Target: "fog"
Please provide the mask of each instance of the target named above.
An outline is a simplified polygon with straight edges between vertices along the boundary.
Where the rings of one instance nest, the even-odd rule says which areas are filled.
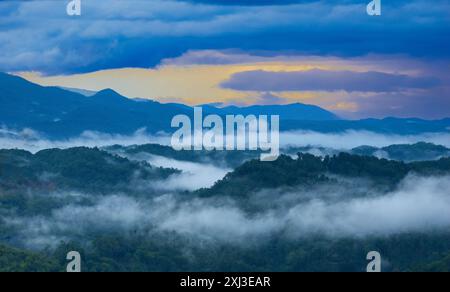
[[[384,193],[376,189],[368,182],[354,182],[354,188],[348,188],[348,185],[324,185],[309,189],[296,188],[288,191],[278,190],[266,190],[250,195],[249,203],[259,207],[250,212],[244,203],[229,198],[199,198],[168,192],[152,198],[135,198],[120,194],[92,198],[92,204],[86,205],[72,203],[62,208],[54,209],[49,216],[22,217],[11,214],[4,217],[4,223],[18,231],[14,240],[27,247],[40,249],[57,244],[62,240],[81,239],[88,234],[118,231],[125,235],[140,233],[150,236],[164,232],[172,232],[196,240],[244,245],[253,242],[262,243],[267,239],[276,234],[291,240],[320,236],[331,238],[355,238],[376,237],[415,232],[446,231],[450,230],[450,177],[425,177],[408,176],[395,191]],[[264,199],[265,204],[258,205]]]
[[[101,147],[113,145],[119,145],[126,146],[153,143],[167,145],[171,141],[166,134],[162,133],[159,135],[149,135],[145,129],[139,129],[134,134],[130,135],[109,134],[90,131],[83,132],[80,136],[61,140],[49,139],[37,132],[31,129],[25,129],[21,131],[16,131],[5,128],[0,128],[0,149],[21,149],[29,151],[33,153],[46,149],[55,148],[59,148],[63,149],[67,148],[84,146],[87,147]]]
[[[147,182],[143,181],[134,182],[135,187],[139,187],[141,189],[151,189],[159,191],[194,191],[203,188],[208,188],[214,185],[214,183],[222,179],[227,173],[233,170],[224,166],[217,166],[212,164],[210,160],[206,158],[200,162],[183,161],[143,152],[132,154],[121,151],[112,152],[112,153],[134,161],[145,161],[155,167],[159,167],[176,169],[180,171],[180,173],[170,175],[167,179],[156,181]],[[226,165],[225,161],[220,165]]]
[[[321,235],[331,237],[352,237],[381,236],[410,232],[422,232],[450,228],[450,177],[428,178],[408,177],[401,185],[398,190],[385,194],[375,193],[369,189],[362,190],[360,185],[358,192],[368,194],[367,197],[356,197],[349,194],[355,190],[346,191],[342,188],[332,187],[317,189],[312,193],[307,191],[284,193],[272,192],[272,198],[264,197],[272,206],[254,214],[247,214],[235,205],[231,204],[220,206],[198,201],[186,203],[168,216],[160,223],[159,228],[180,232],[192,235],[201,235],[221,240],[232,241],[240,240],[244,237],[267,236],[276,233],[282,232],[289,237],[296,238],[314,235]],[[280,204],[276,201],[283,201],[287,204]]]
[[[169,168],[173,168],[183,171],[179,174],[171,175],[167,180],[159,181],[153,183],[154,187],[161,190],[169,191],[184,190],[193,191],[198,189],[211,187],[217,181],[223,178],[231,169],[218,167],[207,163],[197,163],[177,160],[155,155],[146,155],[146,161],[155,166]]]
[[[298,131],[284,132],[280,134],[281,147],[292,146],[300,147],[304,146],[321,147],[342,150],[347,150],[364,145],[371,146],[379,148],[389,146],[395,144],[414,144],[420,142],[427,142],[450,147],[450,133],[427,133],[416,135],[406,135],[384,134],[377,133],[366,131],[359,131],[351,130],[340,133],[324,133],[309,131]]]
[[[450,225],[450,177],[422,178],[411,176],[404,180],[398,189],[385,195],[368,198],[362,198],[346,200],[339,202],[330,203],[324,200],[312,200],[306,204],[300,204],[290,209],[286,216],[291,232],[301,231],[305,234],[314,233],[323,233],[329,236],[372,236],[387,235],[410,232],[419,232],[448,229]]]
[[[225,176],[231,169],[218,167],[216,163],[181,161],[165,157],[142,153],[132,159],[144,160],[155,166],[180,169],[181,173],[173,175],[166,180],[134,183],[130,181],[130,187],[142,190],[153,189],[152,195],[141,197],[120,193],[113,193],[103,196],[68,191],[47,195],[46,199],[74,197],[63,206],[48,211],[46,215],[24,216],[12,212],[2,213],[0,224],[15,231],[9,240],[19,245],[37,249],[53,247],[66,240],[83,240],[99,233],[118,232],[125,235],[137,233],[148,236],[170,232],[196,240],[244,245],[252,242],[261,243],[275,235],[294,240],[314,236],[322,236],[330,238],[384,236],[406,233],[450,230],[450,177],[423,177],[409,176],[394,190],[387,193],[372,185],[370,181],[338,179],[339,183],[321,185],[307,189],[302,188],[266,190],[249,194],[247,200],[242,201],[226,197],[198,198],[192,193],[185,192],[209,187]],[[450,133],[425,134],[412,136],[386,135],[362,131],[349,131],[338,134],[328,134],[304,131],[281,133],[282,146],[311,146],[313,154],[324,154],[333,149],[349,149],[363,145],[382,147],[394,144],[405,144],[425,141],[450,147]],[[79,137],[62,141],[48,140],[30,129],[19,132],[0,129],[0,148],[20,148],[34,152],[52,147],[65,148],[77,146],[99,147],[117,144],[125,146],[148,143],[167,144],[169,140],[167,135],[149,136],[143,129],[130,136],[112,135],[86,131]]]
[[[311,131],[292,131],[280,133],[280,147],[285,148],[290,146],[297,147],[303,147],[305,146],[329,148],[337,150],[347,150],[364,145],[371,146],[379,148],[395,144],[413,144],[419,142],[427,142],[450,147],[450,133],[446,132],[440,133],[426,133],[415,135],[405,135],[383,134],[366,131],[347,130],[349,131],[334,133],[323,133]],[[126,135],[108,134],[90,131],[86,131],[79,136],[68,139],[58,140],[49,139],[31,129],[25,129],[21,131],[15,131],[5,128],[0,128],[0,149],[23,149],[34,153],[41,150],[51,148],[67,148],[80,146],[93,147],[103,147],[117,144],[123,146],[138,145],[152,143],[164,145],[170,145],[171,136],[166,133],[161,133],[157,135],[149,135],[145,129],[141,129],[130,135]]]

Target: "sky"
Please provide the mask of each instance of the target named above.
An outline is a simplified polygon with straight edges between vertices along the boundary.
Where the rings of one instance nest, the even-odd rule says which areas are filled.
[[[446,0],[382,0],[382,16],[368,16],[365,9],[370,0],[331,0],[327,1],[307,0],[146,0],[82,0],[82,16],[70,16],[65,13],[68,0],[39,0],[19,1],[2,0],[0,4],[0,71],[19,75],[39,84],[96,90],[111,88],[126,96],[152,99],[164,102],[179,102],[192,105],[210,103],[243,105],[256,104],[285,104],[297,102],[317,105],[348,118],[386,117],[391,116],[436,119],[450,116],[450,2]]]

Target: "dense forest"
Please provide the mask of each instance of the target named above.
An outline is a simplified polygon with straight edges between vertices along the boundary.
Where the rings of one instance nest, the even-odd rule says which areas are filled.
[[[428,186],[435,183],[437,189],[446,186],[450,172],[450,158],[410,163],[347,153],[321,157],[299,152],[296,157],[283,155],[273,162],[252,161],[248,153],[212,153],[215,163],[229,165],[241,160],[244,162],[211,187],[194,191],[161,192],[155,184],[181,173],[178,169],[156,167],[147,162],[138,159],[138,154],[147,152],[178,159],[198,162],[201,157],[196,153],[182,158],[183,153],[170,152],[164,146],[146,145],[126,148],[115,146],[103,150],[95,148],[48,149],[34,154],[20,150],[0,150],[0,271],[65,271],[67,251],[75,250],[81,252],[83,271],[365,271],[367,251],[376,250],[383,255],[383,271],[450,271],[450,228],[438,217],[427,217],[430,221],[418,226],[409,224],[383,228],[383,209],[379,213],[380,225],[369,226],[366,233],[345,228],[346,219],[336,208],[344,203],[346,210],[371,202],[381,203],[387,198],[389,206],[398,201],[390,198],[407,198],[404,193],[415,192],[414,185]],[[323,208],[331,211],[313,223],[309,222],[308,212]],[[437,200],[448,201],[448,188]],[[390,210],[386,209],[386,218],[398,218]],[[434,197],[425,198],[424,210]],[[407,215],[398,215],[401,219]]]
[[[346,153],[363,156],[373,156],[393,160],[409,162],[435,160],[450,156],[450,149],[444,146],[431,143],[421,142],[413,144],[400,144],[383,147],[365,146],[361,146],[351,149],[336,149],[321,147],[305,146],[307,147],[298,147],[286,146],[281,149],[281,153],[295,156],[299,153],[306,153],[313,154],[317,156],[331,156]],[[240,166],[244,162],[253,159],[257,159],[260,155],[260,151],[186,151],[188,150],[177,151],[168,146],[156,144],[145,144],[141,145],[135,145],[126,147],[117,145],[106,147],[103,150],[130,158],[130,159],[141,158],[143,154],[157,155],[184,161],[199,162],[209,163],[220,166],[227,166],[233,168]]]
[[[284,155],[280,156],[275,162],[269,163],[253,160],[245,163],[216,184],[211,189],[198,191],[203,196],[211,196],[224,195],[241,197],[259,189],[289,186],[312,185],[328,182],[333,179],[333,175],[337,175],[352,178],[366,178],[371,180],[381,187],[393,188],[410,173],[415,173],[419,175],[444,175],[450,172],[450,158],[442,158],[436,161],[406,163],[399,161],[381,159],[371,156],[362,156],[343,153],[334,156],[318,157],[308,154],[299,153],[297,159]]]
[[[64,150],[56,149],[43,150],[33,155],[29,152],[21,150],[0,150],[0,189],[6,190],[29,189],[41,189],[45,190],[58,189],[71,189],[93,191],[107,191],[119,188],[127,191],[130,180],[141,180],[164,179],[170,175],[178,172],[177,170],[154,167],[143,161],[131,161],[116,155],[110,154],[97,148],[78,147]]]

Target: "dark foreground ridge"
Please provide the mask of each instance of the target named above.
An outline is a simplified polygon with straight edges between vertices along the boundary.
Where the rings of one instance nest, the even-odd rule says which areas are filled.
[[[306,190],[302,194],[313,196],[315,187],[328,186],[343,186],[344,191],[348,189],[345,199],[373,195],[371,191],[359,191],[346,186],[346,177],[352,181],[367,180],[382,194],[396,189],[402,180],[413,173],[421,177],[439,177],[450,173],[450,158],[445,158],[435,161],[408,163],[355,155],[345,154],[322,158],[300,153],[296,159],[284,155],[274,162],[247,161],[209,189],[180,193],[173,210],[170,203],[161,209],[155,207],[168,198],[151,191],[153,183],[177,174],[177,170],[156,168],[146,163],[128,160],[95,148],[74,148],[65,150],[53,149],[33,154],[19,150],[1,150],[0,156],[0,271],[64,271],[67,264],[66,253],[72,250],[79,251],[83,261],[83,271],[313,271],[365,271],[367,251],[376,250],[383,254],[383,271],[449,271],[450,234],[448,230],[402,233],[386,235],[328,237],[319,233],[297,237],[288,237],[282,230],[260,238],[241,240],[221,234],[221,225],[217,226],[219,239],[209,237],[200,230],[193,234],[161,230],[157,222],[133,221],[133,213],[128,214],[124,205],[141,206],[143,216],[152,215],[156,209],[163,218],[169,212],[181,212],[197,203],[199,212],[219,210],[227,200],[233,200],[235,208],[241,208],[248,220],[256,219],[265,210],[284,203],[275,198],[280,190]],[[46,240],[56,238],[44,249],[38,232],[44,232]],[[74,211],[80,222],[71,222],[63,216],[72,216]],[[263,189],[270,195],[257,195]],[[148,183],[137,188],[137,181]],[[30,229],[21,222],[35,225]],[[23,228],[12,228],[16,223]]]

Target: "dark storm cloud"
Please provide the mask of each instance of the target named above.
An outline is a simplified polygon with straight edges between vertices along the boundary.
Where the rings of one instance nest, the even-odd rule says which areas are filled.
[[[114,0],[106,1],[96,0],[82,1],[83,13],[82,17],[70,17],[66,15],[66,1],[0,1],[0,71],[13,71],[34,70],[49,74],[87,72],[103,69],[123,67],[154,67],[163,59],[176,57],[189,50],[214,49],[236,49],[257,54],[278,53],[347,56],[360,56],[372,53],[385,54],[401,54],[446,60],[450,58],[450,41],[448,37],[450,29],[450,3],[440,0],[431,2],[422,0],[410,1],[383,1],[383,15],[379,17],[369,17],[364,8],[369,1],[274,1],[270,0],[254,1],[196,1],[132,0],[126,1]]]
[[[240,6],[268,6],[266,5],[274,6],[272,5],[278,6],[282,5],[303,4],[321,2],[325,2],[331,4],[359,4],[362,2],[359,0],[325,0],[327,1],[321,0],[178,0],[178,1],[195,3],[202,4],[217,5]]]
[[[419,77],[412,77],[405,75],[401,75],[378,72],[365,72],[341,71],[329,71],[314,69],[316,70],[288,72],[270,72],[261,70],[240,72],[233,75],[229,80],[222,83],[222,87],[236,90],[247,91],[337,91],[341,90],[351,92],[388,92],[399,91],[405,89],[425,89],[433,87],[439,84],[439,80],[435,78]]]
[[[178,0],[181,1],[195,3],[204,4],[217,5],[221,5],[244,6],[255,6],[276,5],[287,5],[299,3],[305,3],[318,2],[321,0]]]

